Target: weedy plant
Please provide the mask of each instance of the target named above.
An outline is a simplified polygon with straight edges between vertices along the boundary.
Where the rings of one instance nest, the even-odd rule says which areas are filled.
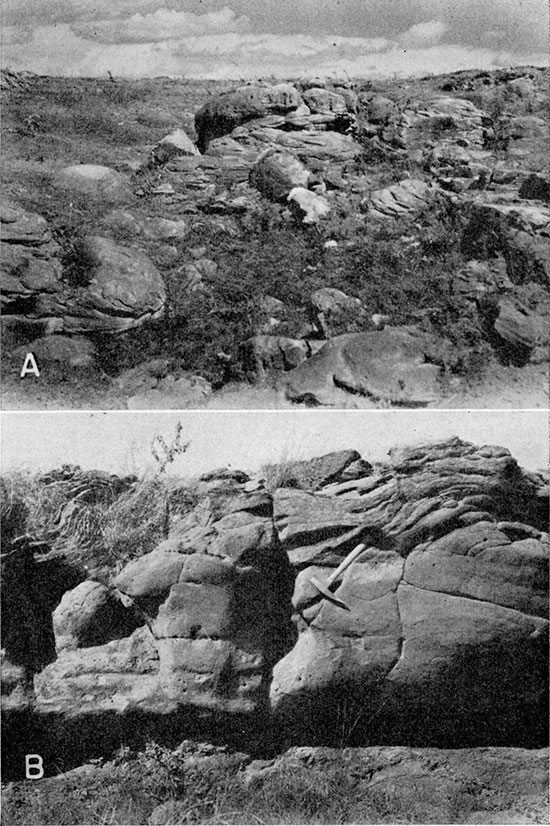
[[[2,478],[5,510],[17,505],[24,516],[21,526],[21,532],[77,563],[89,568],[106,567],[119,569],[130,560],[149,552],[168,535],[170,519],[170,487],[164,478],[168,466],[188,449],[190,443],[182,440],[182,424],[178,421],[174,438],[169,442],[160,434],[156,434],[151,441],[151,452],[157,468],[139,478],[135,476],[121,477],[96,471],[84,471],[79,466],[65,465],[44,475],[23,471],[13,471]],[[178,512],[194,505],[193,496],[185,497],[180,489],[178,499]]]

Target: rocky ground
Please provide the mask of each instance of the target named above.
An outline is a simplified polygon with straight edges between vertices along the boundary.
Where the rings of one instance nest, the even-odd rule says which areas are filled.
[[[30,487],[5,479],[3,517],[3,763],[12,823],[52,823],[60,820],[32,820],[62,796],[86,801],[86,788],[133,788],[150,822],[243,822],[243,812],[262,822],[379,822],[546,823],[548,639],[548,477],[522,470],[505,447],[477,446],[456,439],[392,452],[388,464],[373,466],[353,449],[265,468],[261,477],[220,469],[194,482],[147,483],[67,466],[35,479]],[[225,786],[216,772],[199,802],[190,792],[189,738],[210,742],[208,755],[223,755]],[[41,753],[49,780],[34,783],[34,795],[25,805],[24,754]],[[159,773],[156,793],[146,785],[152,765]],[[338,575],[336,569],[354,548],[356,560]],[[242,788],[257,795],[251,810],[243,803]],[[136,811],[118,815],[109,822],[135,822]],[[53,777],[84,763],[88,768]]]
[[[98,822],[156,826],[191,823],[373,823],[545,824],[548,817],[547,792],[548,751],[507,748],[448,749],[395,747],[347,748],[295,747],[273,759],[254,759],[248,754],[187,740],[171,751],[151,744],[141,754],[123,750],[113,761],[97,761],[40,781],[14,782],[4,785],[3,796],[5,822],[17,826],[47,826],[60,823],[83,824]]]
[[[3,75],[3,130],[2,275],[4,407],[167,407],[320,405],[342,407],[430,406],[541,407],[548,405],[548,260],[549,214],[547,70],[528,67],[490,72],[471,71],[413,81],[329,82],[310,77],[287,83],[245,85],[159,79],[130,82]],[[42,376],[19,378],[28,351],[34,354]]]

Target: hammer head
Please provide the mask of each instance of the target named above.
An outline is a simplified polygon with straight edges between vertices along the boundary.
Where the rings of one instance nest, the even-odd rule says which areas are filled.
[[[321,584],[317,578],[312,576],[310,577],[310,581],[323,597],[344,610],[349,611],[351,610],[348,605],[337,597],[327,588]]]

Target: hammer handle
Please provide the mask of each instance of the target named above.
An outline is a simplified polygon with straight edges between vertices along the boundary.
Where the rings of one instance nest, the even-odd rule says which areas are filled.
[[[351,551],[334,571],[333,573],[329,575],[326,581],[327,588],[341,575],[366,548],[366,544],[359,544],[356,548]]]

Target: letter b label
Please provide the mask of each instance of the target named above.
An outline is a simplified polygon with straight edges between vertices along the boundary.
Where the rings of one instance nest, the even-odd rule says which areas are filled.
[[[25,757],[25,773],[26,779],[39,779],[44,776],[43,761],[42,757],[37,754],[27,754]]]

